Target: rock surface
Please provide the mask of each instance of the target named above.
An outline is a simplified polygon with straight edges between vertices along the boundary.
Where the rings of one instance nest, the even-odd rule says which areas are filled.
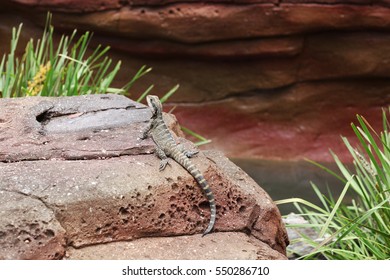
[[[159,159],[153,154],[154,144],[150,139],[138,140],[141,131],[150,117],[150,110],[143,105],[132,101],[122,96],[110,95],[91,95],[67,98],[40,98],[6,99],[0,100],[0,192],[5,203],[0,204],[0,248],[10,248],[5,252],[0,250],[0,258],[10,259],[29,258],[62,258],[67,250],[74,249],[72,258],[86,258],[95,247],[80,251],[76,251],[81,247],[118,241],[126,241],[149,237],[167,237],[200,234],[207,225],[209,216],[208,203],[191,175],[174,162],[162,173],[158,172]],[[270,198],[248,175],[218,152],[207,151],[192,159],[208,180],[217,201],[217,220],[215,231],[220,233],[224,241],[215,248],[226,247],[226,239],[232,234],[232,240],[239,238],[232,233],[241,232],[241,240],[251,242],[252,253],[242,252],[232,245],[229,255],[239,258],[284,258],[288,239],[277,208]],[[183,246],[187,243],[191,244],[190,248],[199,248],[199,237],[182,237]],[[178,127],[174,118],[166,116],[170,125],[176,132]],[[101,244],[97,249],[107,252],[116,246],[106,248]],[[13,211],[19,215],[16,221],[10,215]],[[28,214],[24,211],[33,207],[37,210]],[[172,242],[172,239],[157,239],[163,242]],[[179,138],[189,148],[191,143]],[[127,244],[144,244],[145,240]],[[209,237],[215,242],[220,243],[217,237]],[[215,258],[222,256],[220,251],[216,251]],[[171,252],[166,254],[173,257],[176,252]],[[154,251],[148,253],[153,258]],[[207,258],[215,257],[208,253]]]
[[[114,242],[102,245],[95,245],[77,249],[71,248],[67,251],[66,258],[72,260],[89,259],[108,259],[112,260],[135,259],[191,260],[206,260],[211,259],[228,260],[251,260],[260,259],[264,260],[285,259],[286,256],[276,251],[269,250],[268,245],[254,238],[250,238],[245,233],[231,232],[219,232],[202,238],[201,235],[191,235],[172,237],[162,237],[144,238],[132,241]]]
[[[63,257],[65,250],[65,231],[55,217],[53,209],[44,202],[41,198],[21,192],[7,190],[7,188],[0,188],[0,216],[1,220],[0,225],[0,259],[57,259]]]
[[[300,214],[290,213],[283,218],[284,224],[291,226],[287,230],[289,238],[295,242],[289,246],[289,250],[288,255],[289,259],[296,259],[303,256],[311,253],[315,248],[311,246],[306,242],[301,241],[303,236],[310,239],[317,244],[323,241],[325,238],[319,239],[318,234],[312,227],[306,227],[310,223],[304,219]]]
[[[381,107],[387,107],[390,98],[387,90],[389,86],[390,60],[390,0],[384,0],[217,0],[213,1],[147,0],[122,1],[116,0],[84,1],[66,0],[5,0],[0,5],[12,11],[0,15],[0,32],[3,38],[10,38],[10,28],[23,20],[29,36],[40,37],[41,30],[27,19],[43,27],[47,10],[54,12],[53,23],[57,30],[68,31],[73,29],[94,31],[95,37],[94,44],[109,44],[116,52],[110,54],[121,60],[123,69],[117,84],[123,86],[142,64],[152,66],[154,71],[135,84],[131,95],[139,96],[150,84],[155,84],[161,94],[179,83],[182,89],[169,100],[174,105],[178,105],[177,115],[181,123],[209,138],[214,142],[208,147],[222,150],[230,157],[247,157],[268,159],[301,160],[306,157],[319,161],[331,161],[329,147],[345,161],[350,160],[339,135],[352,136],[349,124],[356,120],[355,114],[363,114],[375,128],[381,128]],[[213,113],[213,109],[231,113],[227,118]],[[211,119],[220,126],[203,127]],[[233,141],[225,141],[227,134]],[[8,48],[8,40],[7,47],[0,45],[0,50]],[[249,100],[258,105],[248,104]]]

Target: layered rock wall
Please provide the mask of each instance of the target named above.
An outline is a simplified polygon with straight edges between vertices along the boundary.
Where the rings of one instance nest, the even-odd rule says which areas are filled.
[[[350,122],[355,121],[355,114],[363,114],[377,129],[381,122],[381,108],[388,105],[390,99],[389,92],[390,1],[349,0],[311,0],[181,1],[169,0],[141,1],[83,1],[63,0],[59,1],[7,0],[0,3],[27,20],[44,25],[47,10],[54,12],[53,23],[58,30],[89,30],[95,32],[95,42],[111,45],[116,52],[110,54],[123,61],[123,69],[118,84],[124,84],[139,67],[145,64],[153,67],[154,71],[135,85],[131,94],[136,97],[151,84],[155,84],[159,94],[163,94],[179,82],[182,88],[169,101],[176,106],[175,113],[182,124],[213,140],[211,146],[224,151],[230,156],[275,159],[301,159],[305,157],[323,161],[331,160],[328,151],[329,147],[345,160],[349,159],[340,139],[340,135],[351,136]],[[41,30],[34,27],[35,34],[39,34]],[[7,15],[0,20],[6,22]]]

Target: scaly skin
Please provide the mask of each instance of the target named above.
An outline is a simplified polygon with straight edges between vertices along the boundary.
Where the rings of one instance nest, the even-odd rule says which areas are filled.
[[[203,236],[211,232],[214,226],[216,218],[216,206],[213,194],[208,183],[202,174],[192,163],[188,158],[197,153],[196,152],[185,151],[181,146],[177,144],[172,134],[165,123],[162,116],[162,104],[157,96],[149,95],[147,97],[147,103],[152,111],[152,115],[150,123],[143,133],[142,138],[143,140],[150,134],[156,145],[156,153],[161,160],[160,167],[160,171],[164,170],[167,164],[169,164],[169,157],[173,159],[187,170],[195,179],[201,187],[210,205],[210,210],[211,212],[209,224],[206,230],[204,231]]]

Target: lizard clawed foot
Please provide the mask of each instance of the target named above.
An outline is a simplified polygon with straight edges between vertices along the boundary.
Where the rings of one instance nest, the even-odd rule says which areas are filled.
[[[142,132],[141,135],[136,139],[142,140],[146,139],[148,137],[148,133]]]
[[[169,159],[162,159],[160,163],[159,170],[159,171],[163,171],[169,163],[170,166],[170,164]]]

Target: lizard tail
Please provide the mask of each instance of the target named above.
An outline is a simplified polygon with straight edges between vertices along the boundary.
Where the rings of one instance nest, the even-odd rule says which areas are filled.
[[[198,169],[183,155],[177,160],[195,179],[201,187],[203,192],[207,199],[209,203],[210,207],[210,220],[208,226],[204,232],[202,236],[202,237],[209,233],[210,233],[214,226],[216,219],[216,205],[215,201],[214,196],[208,183],[204,177]]]
[[[205,185],[203,185],[201,184],[203,192],[204,192],[210,204],[210,220],[207,228],[204,232],[202,236],[202,237],[209,233],[210,233],[214,226],[216,218],[216,206],[213,193],[212,192],[206,180]]]

